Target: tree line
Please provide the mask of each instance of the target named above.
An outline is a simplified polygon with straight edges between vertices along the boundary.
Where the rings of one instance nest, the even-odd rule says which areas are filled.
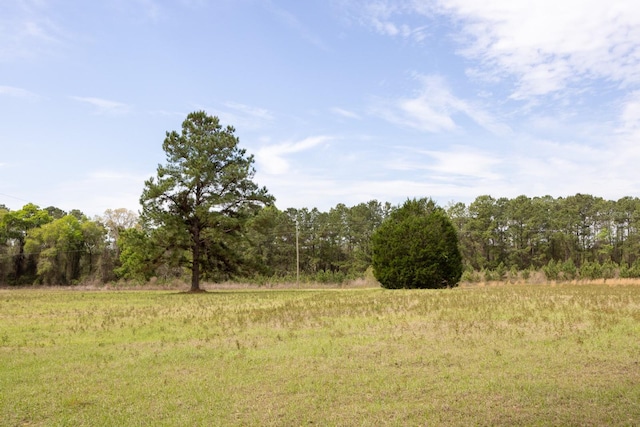
[[[29,202],[18,210],[11,210],[0,204],[0,284],[7,285],[47,284],[52,285],[69,285],[89,281],[109,282],[118,279],[115,270],[120,262],[116,243],[120,239],[119,232],[132,228],[139,227],[138,216],[133,212],[125,209],[107,210],[103,216],[90,219],[79,210],[65,211],[53,206],[42,208]]]
[[[103,215],[90,219],[79,211],[66,212],[54,207],[40,208],[33,204],[27,204],[22,209],[12,211],[0,205],[0,283],[12,285],[40,284],[67,285],[89,281],[106,282],[123,279],[144,282],[156,277],[162,280],[183,279],[188,273],[181,261],[189,257],[187,249],[174,245],[166,245],[161,241],[172,240],[171,230],[146,226],[138,214],[126,209],[107,210]],[[253,216],[236,235],[223,241],[215,256],[227,261],[206,270],[203,275],[204,280],[217,281],[239,279],[256,281],[277,280],[294,280],[298,270],[304,280],[327,282],[360,277],[371,264],[371,235],[394,208],[388,203],[381,203],[376,200],[350,207],[340,204],[326,212],[305,208],[280,210],[273,206],[264,207]]]
[[[426,205],[412,210],[410,202],[406,207],[416,218],[386,228],[406,236],[406,245],[414,245],[410,253],[391,235],[387,243],[372,238],[387,220],[395,221],[405,216],[399,207],[374,200],[351,207],[340,203],[326,213],[314,208],[278,210],[272,195],[254,182],[254,158],[241,148],[233,126],[222,126],[217,118],[198,110],[186,116],[181,131],[167,132],[162,146],[167,162],[158,166],[156,175],[146,181],[140,199],[140,215],[125,209],[108,210],[102,217],[90,219],[77,209],[67,212],[55,207],[41,208],[31,203],[14,212],[0,205],[0,283],[67,285],[89,281],[108,282],[116,280],[147,282],[154,277],[164,280],[191,278],[191,291],[200,291],[200,278],[208,281],[247,280],[258,282],[272,281],[311,280],[323,282],[339,282],[361,276],[373,265],[372,241],[408,259],[438,259],[440,250],[426,250],[421,242],[433,241],[428,235],[416,232],[423,220],[432,227],[427,233],[438,234],[433,225],[445,217],[453,224],[467,280],[476,277],[473,272],[483,272],[486,278],[502,279],[508,270],[512,278],[520,271],[543,270],[550,279],[620,275],[626,277],[640,277],[640,200],[629,196],[614,202],[583,194],[563,198],[519,196],[513,199],[481,196],[470,204],[452,203],[442,212],[428,199],[421,199]],[[431,267],[426,265],[415,273],[423,277]],[[441,227],[441,234],[450,240],[452,234]],[[436,215],[428,221],[418,213]]]
[[[467,279],[470,272],[486,272],[495,279],[505,278],[512,271],[544,271],[548,278],[607,277],[617,274],[626,277],[640,277],[640,198],[628,197],[613,201],[585,194],[578,194],[568,197],[537,197],[495,198],[486,195],[478,197],[471,204],[453,203],[444,209],[456,228]],[[67,212],[55,207],[40,208],[32,203],[14,211],[0,205],[0,283],[6,285],[48,284],[67,285],[93,281],[103,283],[121,280],[145,282],[154,277],[164,280],[186,279],[189,270],[180,261],[190,256],[184,248],[162,244],[162,240],[172,240],[169,231],[146,226],[137,213],[124,209],[107,210],[103,215],[91,219],[78,210]],[[349,207],[341,203],[327,211],[306,208],[281,210],[272,205],[260,208],[233,237],[226,238],[214,255],[229,262],[208,266],[202,278],[209,281],[244,280],[255,282],[296,280],[297,271],[303,281],[336,282],[361,277],[370,266],[372,261],[371,238],[374,232],[397,207],[373,200]]]
[[[596,276],[600,266],[605,266],[611,271],[616,270],[626,277],[638,277],[640,273],[640,198],[626,197],[613,201],[586,194],[577,194],[572,196],[555,198],[548,196],[532,198],[522,195],[512,199],[481,196],[467,206],[462,203],[451,204],[448,208],[448,213],[458,230],[461,248],[467,270],[484,271],[524,270],[543,269],[549,278],[556,279],[563,270],[565,278],[574,278],[580,269],[592,271],[585,276]]]

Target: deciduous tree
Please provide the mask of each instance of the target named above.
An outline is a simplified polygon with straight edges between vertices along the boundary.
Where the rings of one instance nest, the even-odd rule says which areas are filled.
[[[29,203],[19,210],[6,212],[1,218],[0,229],[2,229],[8,244],[14,248],[13,282],[20,284],[24,282],[33,280],[35,272],[32,268],[26,269],[26,265],[25,246],[28,232],[52,221],[52,218],[46,210],[41,209],[35,204]]]
[[[104,242],[106,231],[101,224],[91,221],[84,217],[78,219],[75,215],[69,214],[29,231],[25,246],[27,250],[38,254],[38,261],[37,265],[38,281],[45,284],[62,285],[72,284],[91,275],[96,261],[96,254],[99,254]]]

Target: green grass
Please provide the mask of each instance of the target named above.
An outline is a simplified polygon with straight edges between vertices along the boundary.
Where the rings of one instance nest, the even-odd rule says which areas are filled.
[[[0,426],[186,425],[324,425],[465,425],[640,425],[640,286],[562,285],[479,287],[435,291],[337,290],[220,291],[194,295],[163,291],[0,290]]]

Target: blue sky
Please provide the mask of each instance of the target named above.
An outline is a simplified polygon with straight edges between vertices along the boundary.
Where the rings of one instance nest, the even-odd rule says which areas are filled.
[[[636,0],[482,0],[173,0],[0,0],[0,202],[15,210],[27,202],[81,210],[91,216],[122,207],[138,211],[143,183],[165,159],[161,146],[166,131],[178,130],[189,111],[204,110],[236,128],[241,146],[256,157],[256,181],[270,190],[279,209],[308,207],[326,210],[341,202],[349,206],[373,199],[398,203],[413,197],[431,197],[444,206],[451,201],[468,203],[484,193],[496,197],[589,194],[610,199],[640,195],[640,5]]]

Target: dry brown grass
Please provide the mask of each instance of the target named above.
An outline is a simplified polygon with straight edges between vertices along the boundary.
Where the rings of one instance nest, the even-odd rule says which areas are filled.
[[[598,279],[562,281],[534,280],[519,280],[510,282],[504,281],[491,281],[469,282],[461,282],[459,286],[462,287],[491,287],[515,285],[525,286],[526,285],[556,286],[563,285],[569,285],[588,286],[592,285],[611,286],[631,286],[640,285],[640,279],[626,278],[615,278],[611,279]]]

